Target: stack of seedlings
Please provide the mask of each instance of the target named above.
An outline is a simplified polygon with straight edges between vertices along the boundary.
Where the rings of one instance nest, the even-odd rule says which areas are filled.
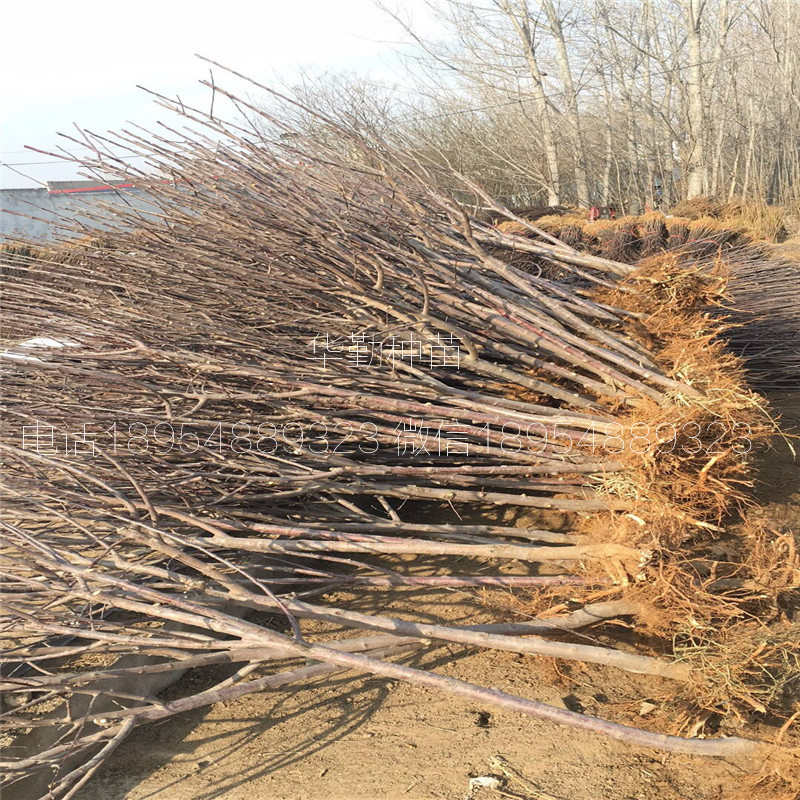
[[[736,217],[725,217],[726,206],[706,201],[675,208],[692,216],[666,216],[655,212],[636,217],[589,222],[580,214],[552,215],[538,218],[537,226],[583,252],[651,270],[659,260],[666,265],[677,260],[682,266],[692,263],[714,275],[725,278],[725,285],[710,297],[709,309],[729,320],[730,327],[726,335],[733,353],[745,360],[749,381],[763,390],[791,390],[800,387],[800,310],[796,298],[800,269],[797,263],[778,254]],[[521,224],[499,223],[500,228],[519,235],[527,233]]]
[[[5,579],[3,722],[9,741],[2,782],[22,796],[73,797],[134,727],[219,701],[345,670],[403,680],[663,750],[711,755],[753,752],[757,743],[742,738],[684,738],[594,718],[409,666],[408,655],[444,642],[594,663],[703,688],[708,675],[692,661],[570,637],[569,632],[623,616],[635,626],[676,585],[688,603],[697,585],[687,567],[748,484],[748,454],[769,432],[759,398],[745,386],[738,363],[715,347],[713,321],[690,308],[694,289],[712,290],[705,272],[649,275],[632,287],[628,266],[574,250],[536,228],[537,241],[499,231],[466,211],[483,203],[513,217],[470,181],[395,146],[285,100],[279,118],[231,96],[253,122],[233,123],[161,100],[196,130],[177,150],[159,135],[124,133],[114,140],[149,163],[138,172],[102,155],[106,140],[91,139],[99,155],[83,165],[135,181],[152,198],[151,214],[131,209],[121,196],[95,211],[80,243],[49,252],[15,248],[4,253],[2,563]],[[417,588],[523,587],[552,599],[550,612],[528,622],[458,627],[404,614],[402,619],[340,607],[326,598],[342,586],[371,592]],[[226,662],[237,670],[213,687],[164,703],[155,692],[184,671]],[[528,525],[470,522],[493,509],[526,510]],[[305,621],[337,622],[346,632],[336,640],[314,641]],[[519,252],[535,262],[535,273],[513,266]],[[436,188],[458,183],[458,199]],[[315,136],[304,134],[309,115],[315,117]]]

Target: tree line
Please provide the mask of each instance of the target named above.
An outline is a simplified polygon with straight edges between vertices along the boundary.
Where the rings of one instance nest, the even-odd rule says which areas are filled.
[[[430,8],[438,23],[437,37],[430,37],[398,8],[382,5],[404,31],[412,47],[403,51],[414,82],[400,90],[355,78],[329,79],[303,87],[349,118],[387,131],[482,183],[494,195],[517,206],[539,204],[603,205],[632,213],[669,206],[699,196],[792,203],[800,197],[800,2],[793,0],[429,0]]]

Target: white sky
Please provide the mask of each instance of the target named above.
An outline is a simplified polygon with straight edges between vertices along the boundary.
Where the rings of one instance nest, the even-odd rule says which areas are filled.
[[[74,124],[97,133],[118,129],[130,121],[146,126],[169,117],[137,84],[206,108],[209,93],[196,82],[208,77],[208,65],[193,56],[199,53],[269,85],[296,74],[296,69],[360,71],[394,82],[403,82],[403,69],[392,48],[405,37],[395,24],[368,0],[224,0],[217,2],[174,0],[145,0],[117,6],[105,0],[6,0],[0,18],[0,188],[35,186],[38,181],[71,179],[79,176],[71,164],[53,163],[53,158],[23,149],[26,144],[45,150],[75,146],[56,133],[75,133]],[[430,27],[423,0],[396,0],[406,16],[412,14],[415,24]],[[233,82],[215,69],[217,83]],[[30,178],[18,175],[5,165],[12,165]]]

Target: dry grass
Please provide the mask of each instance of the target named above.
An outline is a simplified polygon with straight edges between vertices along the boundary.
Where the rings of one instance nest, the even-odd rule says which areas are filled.
[[[576,212],[571,212],[566,214],[551,215],[542,216],[536,220],[536,226],[556,235],[563,228],[570,225],[576,225],[583,227],[587,220],[585,214]]]
[[[675,205],[670,211],[671,215],[693,219],[698,219],[702,217],[718,217],[723,214],[724,204],[704,196],[700,196],[692,199],[682,201]]]
[[[761,239],[771,242],[779,242],[786,236],[787,232],[789,213],[786,208],[779,206],[769,206],[764,203],[753,203],[742,204],[738,220],[753,239]]]
[[[504,220],[496,224],[496,228],[503,233],[522,236],[530,236],[532,233],[528,227],[515,220]]]
[[[753,240],[761,240],[776,242],[786,235],[788,218],[791,212],[786,207],[767,204],[763,201],[744,201],[738,198],[727,202],[718,202],[704,197],[678,203],[671,211],[671,214],[692,220],[715,219],[720,226],[733,230],[740,230]]]

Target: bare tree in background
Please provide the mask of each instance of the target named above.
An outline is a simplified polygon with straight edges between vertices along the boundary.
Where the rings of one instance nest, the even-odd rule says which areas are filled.
[[[564,32],[563,18],[557,10],[553,0],[540,0],[546,16],[549,32],[554,41],[564,94],[564,109],[570,124],[574,159],[573,168],[575,177],[576,195],[579,206],[588,207],[590,203],[582,129],[579,108],[579,98],[573,78],[570,54]]]
[[[723,199],[738,197],[775,203],[800,201],[800,2],[793,0],[427,0],[440,29],[435,37],[407,17],[402,6],[378,4],[397,21],[407,36],[406,63],[414,79],[401,90],[346,76],[306,84],[301,91],[325,96],[329,108],[344,110],[363,124],[374,125],[485,185],[492,194],[513,205],[573,203],[578,206],[611,205],[626,213],[668,207],[682,199],[708,195]]]

